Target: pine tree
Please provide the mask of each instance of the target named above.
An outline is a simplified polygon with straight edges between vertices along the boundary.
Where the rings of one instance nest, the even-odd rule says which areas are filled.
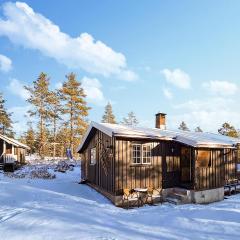
[[[11,116],[12,114],[7,112],[6,108],[5,107],[5,101],[3,97],[2,93],[0,93],[0,133],[3,134],[7,135],[7,136],[12,137],[14,136],[14,132],[13,132],[12,127],[13,121],[12,123]]]
[[[37,139],[39,144],[38,145],[38,151],[41,158],[42,158],[46,155],[48,141],[47,140],[47,132],[46,123],[50,116],[49,101],[50,96],[49,85],[49,80],[48,75],[42,72],[39,76],[37,80],[33,82],[33,86],[31,87],[25,86],[25,89],[29,91],[30,95],[30,97],[26,100],[33,106],[33,110],[29,111],[30,116],[35,116],[39,117],[39,121],[37,126],[38,128],[38,132]]]
[[[65,77],[68,79],[63,83],[62,89],[61,87],[60,92],[60,96],[63,103],[63,112],[66,116],[65,125],[68,130],[67,132],[69,136],[69,146],[74,154],[74,145],[76,146],[79,142],[86,129],[88,124],[86,118],[90,109],[87,105],[85,100],[86,96],[80,82],[76,79],[76,75],[73,73],[71,73]]]
[[[201,128],[199,127],[201,126],[199,126],[195,128],[195,132],[203,132]]]
[[[53,158],[55,158],[56,154],[56,145],[58,144],[57,141],[57,131],[58,121],[61,120],[61,116],[60,115],[62,111],[62,108],[60,100],[59,92],[57,91],[53,91],[51,92],[50,93],[49,100],[50,114],[49,112],[52,129],[52,139],[51,143],[53,146]]]
[[[129,112],[126,118],[123,118],[122,124],[130,126],[134,126],[138,125],[139,122],[138,121],[133,111],[132,111],[130,112]]]
[[[109,101],[108,103],[105,107],[105,111],[103,116],[102,118],[102,122],[105,123],[110,123],[115,124],[116,122],[115,117],[113,113],[112,106]]]
[[[65,126],[63,125],[57,132],[56,136],[58,143],[56,150],[56,156],[61,157],[63,157],[65,155],[66,149],[67,148],[69,147],[70,143],[68,135],[69,136],[70,136],[69,129]]]
[[[32,122],[28,122],[27,125],[28,125],[28,129],[21,138],[21,141],[26,144],[26,145],[30,147],[30,154],[34,154],[36,151],[36,135],[34,130],[32,126]]]
[[[223,123],[221,128],[219,129],[218,130],[219,133],[223,135],[231,137],[235,137],[235,138],[239,137],[239,135],[237,131],[234,127],[235,126],[230,125],[230,124],[226,122],[224,123]]]
[[[189,129],[184,121],[182,121],[178,129],[184,131],[189,131]]]

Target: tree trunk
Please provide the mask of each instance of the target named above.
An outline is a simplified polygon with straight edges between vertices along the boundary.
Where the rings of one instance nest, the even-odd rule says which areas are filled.
[[[73,134],[74,136],[73,129],[73,108],[71,105],[70,116],[70,147],[72,154],[73,152]]]
[[[44,117],[40,116],[40,143],[39,154],[41,159],[43,159],[44,155],[43,157],[44,154],[43,153],[43,118]]]
[[[53,121],[54,127],[54,136],[53,151],[53,158],[55,161],[56,149],[56,118],[54,118],[54,123]]]

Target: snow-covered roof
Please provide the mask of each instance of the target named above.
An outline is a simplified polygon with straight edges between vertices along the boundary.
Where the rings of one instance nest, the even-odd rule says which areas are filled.
[[[10,144],[15,145],[13,146],[20,147],[26,149],[30,149],[28,146],[12,138],[10,138],[5,135],[0,134],[0,139],[4,140],[5,141]]]
[[[117,124],[101,123],[91,122],[91,123],[78,148],[77,151],[81,152],[90,133],[93,129],[97,129],[101,131],[107,135],[111,137],[115,136],[118,137],[125,137],[134,138],[147,139],[170,140],[179,142],[190,146],[197,147],[222,148],[235,147],[236,144],[240,144],[240,138],[233,138],[225,136],[219,134],[199,132],[192,132],[176,130],[164,130],[156,128],[152,128],[129,126]]]

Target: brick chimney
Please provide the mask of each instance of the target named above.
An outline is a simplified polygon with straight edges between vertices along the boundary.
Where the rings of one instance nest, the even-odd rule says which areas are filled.
[[[156,118],[155,127],[160,129],[165,130],[166,128],[166,114],[164,113],[160,113],[160,112],[156,114]]]

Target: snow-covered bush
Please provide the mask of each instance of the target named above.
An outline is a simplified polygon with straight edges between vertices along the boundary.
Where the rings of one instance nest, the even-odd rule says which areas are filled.
[[[22,172],[5,172],[4,175],[8,177],[15,178],[25,178],[26,176],[26,174]]]
[[[72,160],[66,160],[62,159],[58,160],[54,159],[56,160],[48,160],[47,162],[37,161],[28,162],[26,165],[22,166],[18,169],[13,172],[5,173],[3,174],[6,176],[14,178],[27,178],[36,179],[34,178],[43,179],[52,179],[56,177],[57,176],[53,173],[56,172],[60,172],[64,173],[67,171],[73,171],[75,166],[76,167],[80,166],[80,161]]]
[[[54,174],[49,172],[47,166],[23,166],[23,167],[16,171],[12,173],[10,172],[6,172],[5,175],[6,176],[13,178],[32,178],[32,179],[36,178],[41,179],[52,179],[56,177],[56,175]]]
[[[30,178],[34,178],[47,179],[52,179],[56,177],[56,175],[49,172],[48,171],[47,169],[43,168],[36,168],[36,169],[31,171],[30,174]]]
[[[72,164],[70,164],[65,161],[62,161],[58,162],[58,163],[55,168],[54,171],[63,172],[63,173],[67,171],[67,170],[72,171],[73,171],[74,165],[75,164],[70,163]]]

